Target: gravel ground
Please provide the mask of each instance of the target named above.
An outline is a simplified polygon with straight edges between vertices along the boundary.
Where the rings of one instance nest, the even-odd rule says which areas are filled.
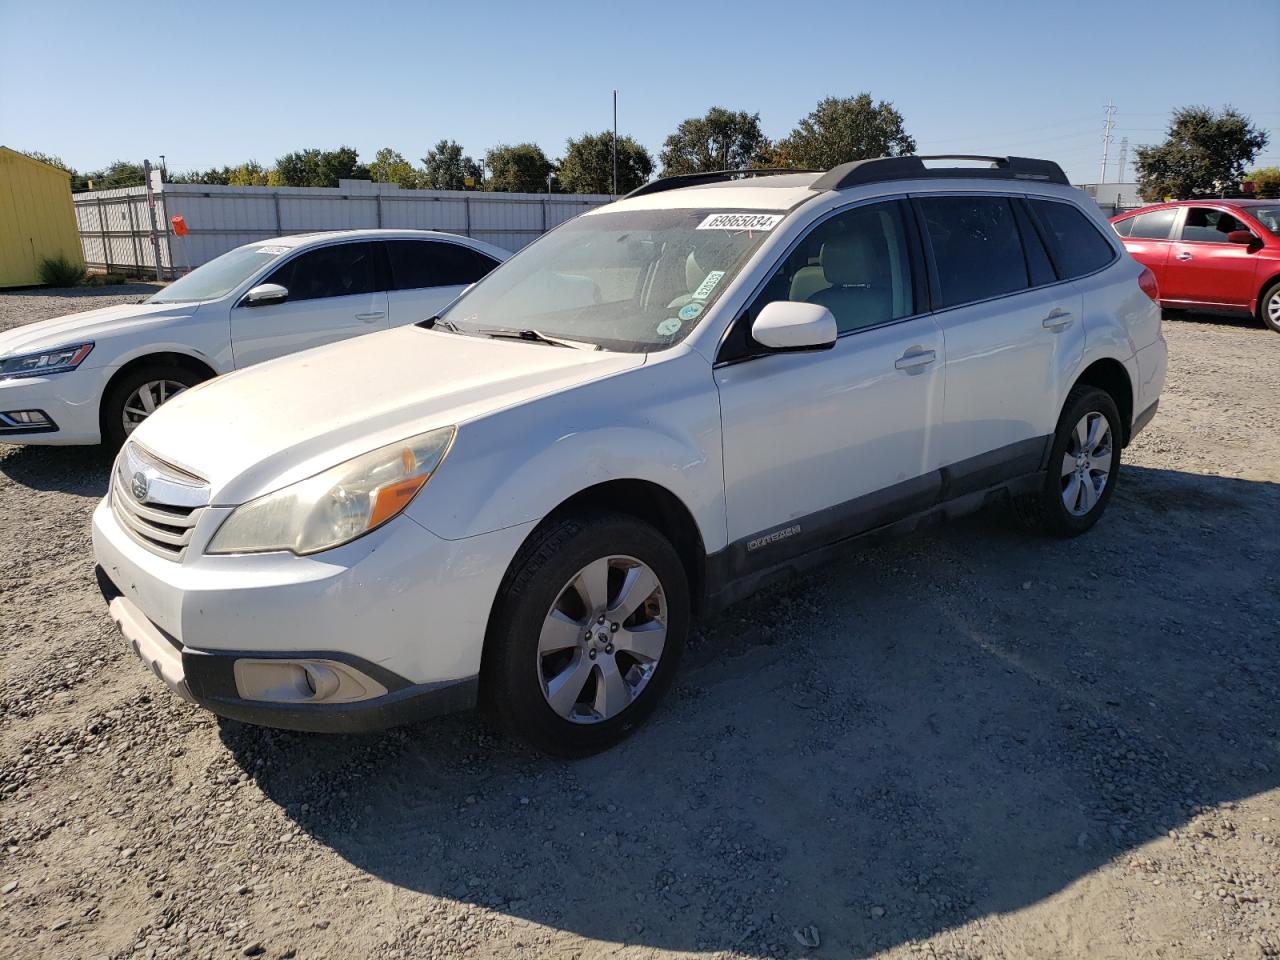
[[[1171,371],[1160,415],[1132,447],[1108,516],[1091,534],[1069,543],[1026,537],[997,509],[914,538],[864,550],[846,563],[733,608],[695,635],[680,681],[646,729],[613,752],[574,764],[541,759],[492,736],[470,715],[363,738],[307,736],[223,723],[167,694],[112,630],[92,582],[87,517],[104,488],[105,462],[93,451],[5,448],[0,461],[0,950],[12,958],[97,957],[637,958],[642,957],[1280,957],[1280,451],[1280,338],[1248,323],[1169,317]],[[68,310],[60,295],[0,295],[0,326]]]

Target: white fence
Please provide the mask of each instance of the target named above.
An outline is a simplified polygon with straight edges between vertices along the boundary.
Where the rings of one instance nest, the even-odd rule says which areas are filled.
[[[462,234],[514,251],[553,227],[593,206],[611,202],[608,196],[404,190],[390,184],[376,184],[365,181],[340,181],[338,188],[241,187],[192,184],[164,184],[154,192],[154,217],[161,274],[168,276],[198,266],[239,245],[271,237],[327,230],[380,227],[430,229]],[[145,186],[76,193],[73,197],[84,256],[88,265],[109,270],[154,274],[157,258],[151,240],[151,216]],[[173,216],[182,216],[190,232],[184,237],[174,236],[169,222]]]

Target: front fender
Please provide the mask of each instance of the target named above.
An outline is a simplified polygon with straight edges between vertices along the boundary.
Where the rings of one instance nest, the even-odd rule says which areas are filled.
[[[440,537],[458,539],[544,518],[561,503],[585,489],[610,480],[644,480],[662,487],[683,502],[693,517],[708,552],[718,549],[725,543],[725,514],[718,400],[709,364],[696,351],[680,350],[636,368],[507,409],[461,425],[454,445],[440,470],[409,508],[409,515]]]

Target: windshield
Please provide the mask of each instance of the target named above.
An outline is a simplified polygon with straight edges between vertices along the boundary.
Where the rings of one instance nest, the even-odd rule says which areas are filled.
[[[607,212],[580,216],[542,237],[501,266],[449,308],[442,318],[465,334],[532,330],[543,336],[589,342],[608,350],[639,352],[665,348],[685,337],[783,216],[782,212],[736,212],[701,209],[669,209]]]
[[[288,246],[264,242],[235,249],[197,268],[149,298],[148,303],[167,303],[205,301],[217,299],[232,291],[263,266],[290,251]]]
[[[1247,208],[1249,213],[1262,225],[1274,235],[1280,236],[1280,204],[1275,205],[1259,206]]]

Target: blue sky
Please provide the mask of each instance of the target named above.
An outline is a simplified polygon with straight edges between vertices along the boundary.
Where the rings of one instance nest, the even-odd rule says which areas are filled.
[[[568,137],[610,126],[611,90],[619,89],[619,129],[655,152],[678,121],[717,105],[760,113],[766,135],[780,138],[823,97],[864,92],[895,102],[922,152],[1012,153],[1057,158],[1076,182],[1097,180],[1104,106],[1111,97],[1117,105],[1110,180],[1121,136],[1134,145],[1159,139],[1171,107],[1189,103],[1237,106],[1272,134],[1262,163],[1280,164],[1280,75],[1275,68],[1280,2],[1263,0],[1237,10],[1184,0],[1046,3],[1035,0],[900,0],[869,2],[602,2],[261,2],[93,4],[52,0],[0,0],[0,144],[55,153],[80,169],[165,153],[170,170],[221,165],[252,157],[266,164],[290,149],[351,144],[367,159],[388,144],[415,161],[440,137],[456,139],[475,156],[496,143],[534,140],[556,158]]]

